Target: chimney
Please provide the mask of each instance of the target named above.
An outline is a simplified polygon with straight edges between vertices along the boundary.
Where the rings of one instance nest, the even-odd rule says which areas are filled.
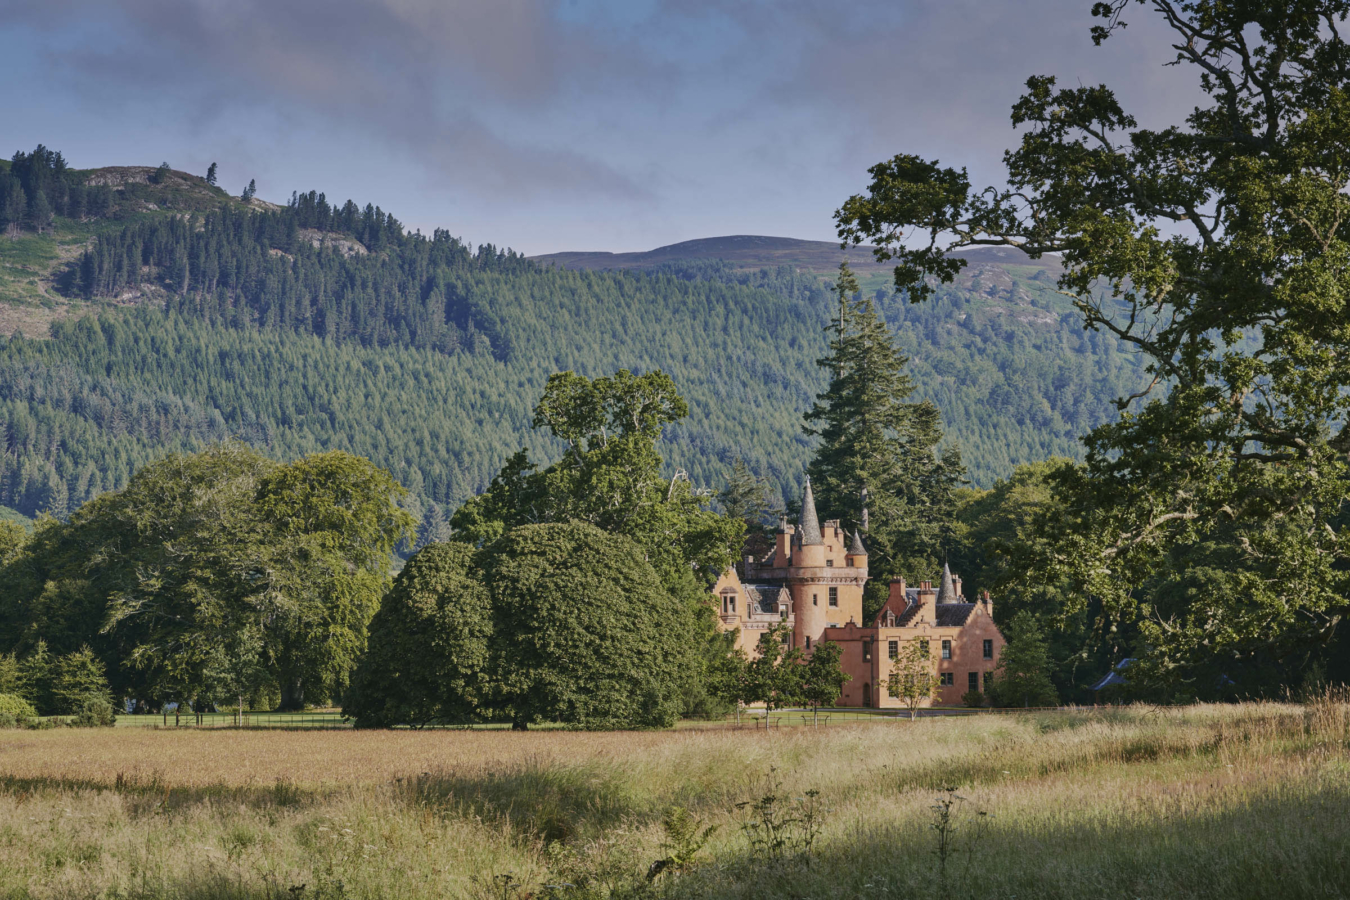
[[[937,593],[934,589],[931,581],[921,581],[919,587],[918,601],[920,605],[927,605],[931,607],[936,604]]]
[[[955,593],[958,601],[964,602],[965,600],[962,588],[962,579],[956,575],[952,576]]]
[[[776,552],[771,566],[784,567],[790,565],[791,544],[794,533],[794,527],[787,522],[786,517],[782,517],[776,536]]]
[[[906,583],[903,577],[892,579],[889,584],[889,591],[888,600],[894,609],[901,612],[907,606]]]
[[[989,590],[981,591],[980,602],[986,613],[992,618],[992,602]]]

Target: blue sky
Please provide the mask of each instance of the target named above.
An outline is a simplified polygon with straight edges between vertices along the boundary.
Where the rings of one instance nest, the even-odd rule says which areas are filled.
[[[1166,32],[1140,6],[1131,11],[1129,30],[1096,49],[1088,37],[1090,0],[972,0],[811,2],[788,0],[557,0],[0,0],[0,75],[6,86],[0,153],[47,143],[80,167],[159,164],[201,173],[216,160],[223,186],[236,191],[255,178],[262,198],[282,201],[294,190],[322,190],[332,199],[379,203],[410,227],[443,227],[473,243],[490,242],[532,254],[568,250],[642,250],[687,239],[728,234],[765,234],[832,240],[832,210],[866,183],[866,167],[901,151],[968,167],[976,181],[997,180],[1001,153],[1015,138],[1007,113],[1029,74],[1054,74],[1064,83],[1110,83],[1144,124],[1176,120],[1194,104],[1192,71],[1163,65],[1170,57]]]

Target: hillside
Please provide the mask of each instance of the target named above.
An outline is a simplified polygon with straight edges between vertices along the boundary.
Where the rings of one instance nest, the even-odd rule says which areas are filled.
[[[77,172],[83,190],[101,192],[108,202],[99,215],[55,216],[42,235],[27,229],[0,244],[0,318],[22,334],[0,344],[0,503],[30,516],[45,510],[62,515],[101,491],[120,487],[137,467],[163,454],[235,437],[280,458],[331,447],[352,450],[386,466],[413,491],[430,528],[488,482],[508,454],[526,445],[541,459],[558,452],[530,431],[530,410],[549,374],[568,368],[593,377],[620,368],[667,370],[688,398],[692,416],[669,431],[663,454],[699,484],[719,488],[738,455],[791,498],[811,448],[800,432],[801,415],[824,382],[818,366],[833,301],[822,283],[840,258],[835,245],[779,239],[719,239],[662,249],[644,263],[615,271],[539,263],[491,246],[471,247],[446,233],[411,234],[376,205],[331,204],[320,194],[298,194],[284,206],[226,198],[199,178],[143,168]],[[914,306],[890,297],[882,267],[868,269],[870,285],[908,354],[919,395],[937,402],[976,484],[988,484],[1022,462],[1078,453],[1077,436],[1114,413],[1110,401],[1140,383],[1135,360],[1100,335],[1084,333],[1076,315],[1054,291],[1050,263],[1013,265],[981,258],[930,303]]]
[[[890,264],[876,262],[870,246],[842,248],[837,243],[753,235],[735,235],[686,241],[643,252],[615,253],[596,251],[571,251],[529,257],[534,262],[570,269],[599,270],[654,270],[670,264],[694,261],[722,261],[738,272],[785,266],[832,280],[841,262],[847,260],[865,291],[890,286],[892,276]],[[1058,269],[1057,261],[1051,258],[1032,260],[1019,252],[1000,248],[966,250],[961,255],[975,265],[1033,270],[1042,269],[1055,273]]]

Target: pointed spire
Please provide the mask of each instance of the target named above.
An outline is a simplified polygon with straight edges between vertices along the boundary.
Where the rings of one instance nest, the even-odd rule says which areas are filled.
[[[958,602],[951,572],[948,564],[944,561],[944,566],[941,586],[936,600],[936,604],[953,603]]]
[[[859,532],[855,530],[848,553],[855,556],[866,555],[867,553]]]
[[[803,500],[797,533],[802,546],[824,545],[817,517],[813,493],[808,475],[806,480]]]

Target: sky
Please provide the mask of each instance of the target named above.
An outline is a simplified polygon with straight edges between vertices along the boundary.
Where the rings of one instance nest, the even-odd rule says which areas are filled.
[[[200,174],[217,161],[222,186],[236,192],[255,178],[260,198],[283,202],[295,189],[382,206],[410,228],[444,228],[472,243],[493,243],[533,255],[568,250],[636,251],[700,237],[751,233],[833,241],[833,210],[867,185],[867,167],[902,152],[968,168],[974,182],[998,183],[1002,152],[1017,139],[1008,114],[1029,75],[1055,75],[1063,85],[1107,83],[1143,125],[1177,121],[1195,105],[1194,73],[1172,65],[1167,32],[1144,6],[1130,8],[1128,28],[1097,48],[1089,38],[1091,0],[683,0],[0,0],[0,76],[6,86],[0,153],[45,144],[79,167],[160,164]]]

